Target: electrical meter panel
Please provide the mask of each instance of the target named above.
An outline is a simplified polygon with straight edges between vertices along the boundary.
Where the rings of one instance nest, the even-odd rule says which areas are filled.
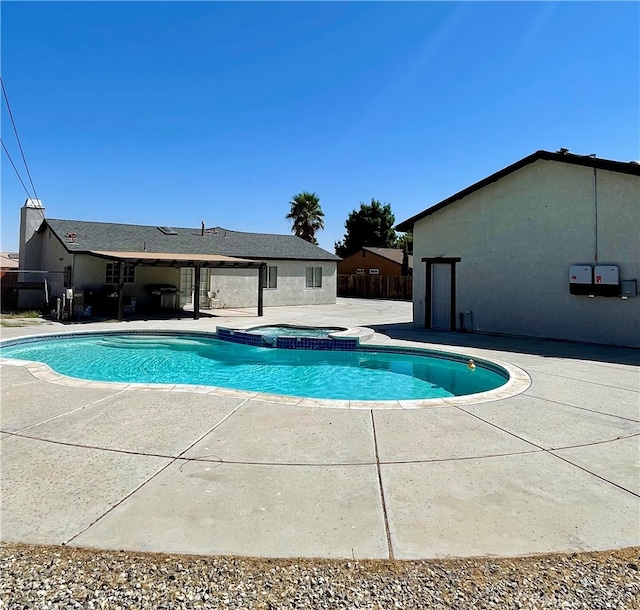
[[[570,267],[570,284],[592,284],[593,280],[592,267],[588,265],[576,265]]]
[[[593,267],[590,265],[571,265],[569,272],[570,294],[577,295],[587,295],[591,297],[597,297],[601,296],[610,297],[624,297],[635,296],[635,290],[633,286],[624,282],[622,288],[620,282],[619,267],[616,265],[597,265]]]
[[[596,296],[604,296],[613,297],[620,296],[621,294],[619,275],[619,270],[618,266],[612,265],[597,265],[594,270],[594,287]]]
[[[569,272],[570,294],[581,295],[593,294],[593,268],[589,265],[571,265]]]
[[[597,285],[619,285],[619,271],[617,266],[607,265],[600,265],[595,267],[594,282]]]

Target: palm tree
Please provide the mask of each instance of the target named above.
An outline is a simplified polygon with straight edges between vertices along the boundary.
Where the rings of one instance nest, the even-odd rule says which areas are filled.
[[[318,245],[315,235],[316,231],[324,229],[324,213],[321,208],[319,198],[316,194],[304,191],[292,197],[291,206],[291,211],[285,218],[292,221],[292,231],[297,236],[313,244]]]

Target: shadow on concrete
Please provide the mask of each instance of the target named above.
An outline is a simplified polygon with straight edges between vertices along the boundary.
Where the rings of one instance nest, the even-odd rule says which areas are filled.
[[[123,316],[122,322],[145,321],[163,321],[185,319],[190,321],[194,319],[192,310],[169,310],[165,312],[152,312],[128,314]],[[214,310],[200,310],[200,319],[208,319],[235,317],[253,317],[260,319],[257,314],[242,310],[218,309]],[[58,322],[64,325],[73,325],[112,322],[117,322],[116,316],[100,315],[93,315],[88,317],[82,317],[72,320],[58,320]]]
[[[397,323],[394,324],[369,325],[374,331],[398,340],[415,341],[437,344],[450,347],[468,347],[551,357],[605,362],[609,363],[640,366],[640,350],[631,348],[539,338],[519,337],[480,333],[456,332],[439,331],[417,327],[410,323]]]

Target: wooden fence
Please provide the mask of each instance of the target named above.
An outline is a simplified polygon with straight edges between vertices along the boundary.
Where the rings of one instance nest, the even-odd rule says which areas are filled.
[[[338,276],[337,292],[338,296],[343,297],[373,298],[382,299],[412,300],[412,276],[354,275],[339,275]]]

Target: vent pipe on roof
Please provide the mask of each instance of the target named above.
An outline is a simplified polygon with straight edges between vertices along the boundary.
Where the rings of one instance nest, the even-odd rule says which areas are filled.
[[[205,232],[205,221],[202,221],[201,224],[201,236],[204,236]]]

